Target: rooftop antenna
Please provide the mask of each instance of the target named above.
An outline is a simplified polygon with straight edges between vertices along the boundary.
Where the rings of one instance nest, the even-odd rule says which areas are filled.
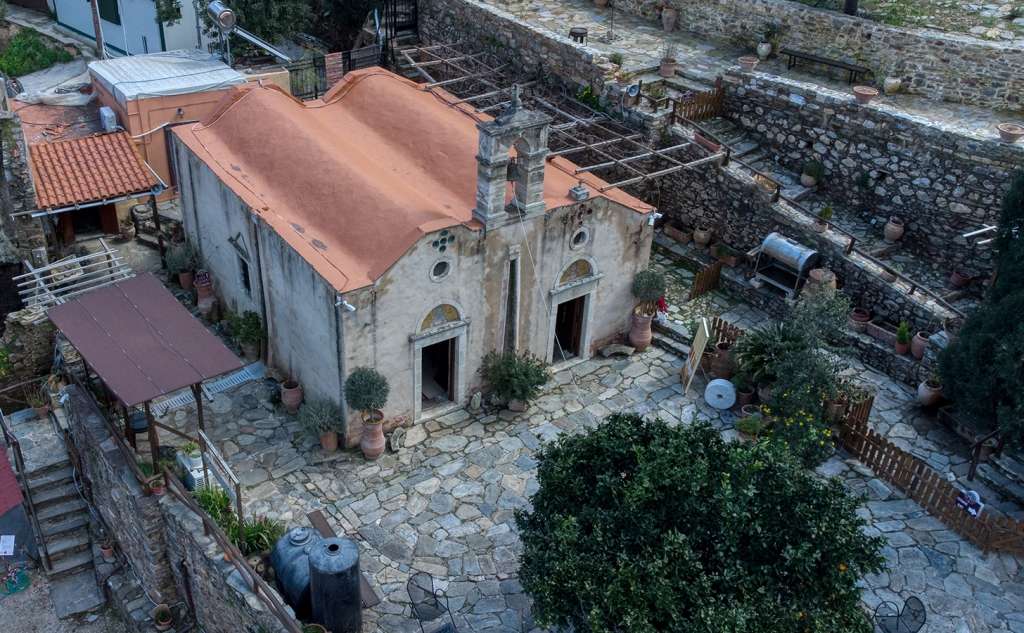
[[[246,40],[287,63],[292,63],[293,59],[264,40],[237,25],[237,15],[221,0],[212,0],[207,6],[207,11],[220,32],[221,41],[224,48],[225,60],[229,66],[232,64],[230,46],[229,35],[234,34]]]

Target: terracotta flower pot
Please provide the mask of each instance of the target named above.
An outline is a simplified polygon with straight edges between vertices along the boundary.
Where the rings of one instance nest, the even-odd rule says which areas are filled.
[[[328,453],[332,453],[336,451],[338,447],[338,437],[336,431],[328,431],[320,434],[319,438],[322,450]]]
[[[906,355],[909,351],[910,347],[910,343],[901,343],[897,340],[894,344],[894,350],[896,354],[901,355]]]
[[[672,78],[675,74],[677,66],[677,60],[673,58],[664,58],[660,60],[659,71],[659,76],[667,78]]]
[[[675,27],[678,17],[678,11],[674,8],[666,7],[662,9],[661,16],[661,20],[664,32],[671,32]]]
[[[384,450],[386,442],[383,432],[383,424],[382,420],[372,420],[364,422],[362,436],[360,442],[360,448],[365,458],[369,460],[375,460],[380,457]]]
[[[749,403],[741,406],[740,411],[740,417],[750,417],[756,415],[760,413],[760,407]]]
[[[868,322],[871,320],[871,314],[869,311],[862,308],[854,308],[851,312],[849,319],[850,328],[854,331],[862,333],[866,331]]]
[[[903,220],[897,216],[892,216],[885,225],[883,233],[885,241],[892,243],[900,240],[904,234],[905,228]]]
[[[186,271],[178,273],[178,278],[179,284],[184,290],[189,291],[193,289],[194,271]]]
[[[631,316],[631,325],[628,337],[629,343],[639,352],[645,351],[649,346],[652,339],[651,324],[653,316],[649,316],[638,314],[635,311]]]
[[[693,230],[693,242],[702,247],[706,247],[711,242],[712,236],[712,231],[708,228],[699,226]]]
[[[954,288],[962,288],[967,286],[971,281],[973,277],[969,274],[955,269],[951,274],[949,280],[950,285]]]
[[[753,71],[760,61],[757,57],[753,56],[743,56],[737,59],[741,67],[744,71],[749,72]]]
[[[1002,141],[1008,143],[1014,143],[1024,137],[1024,126],[1012,123],[1005,122],[999,124],[996,126]]]
[[[929,334],[919,330],[911,340],[911,353],[914,358],[921,361],[924,358],[925,352],[929,344]]]
[[[857,102],[861,104],[867,104],[875,97],[879,94],[878,90],[872,87],[866,86],[853,86],[853,92]]]
[[[930,380],[927,380],[920,383],[917,389],[917,399],[920,404],[925,407],[932,407],[940,403],[943,397],[941,384]]]
[[[114,558],[114,549],[112,545],[108,544],[100,544],[99,548],[102,557],[105,562],[113,562]]]
[[[162,496],[165,492],[164,483],[157,481],[149,483],[148,487],[149,493],[153,496]]]
[[[204,298],[208,298],[213,296],[212,283],[208,282],[198,283],[200,282],[194,282],[194,287],[196,291],[197,295],[197,300],[200,300]]]
[[[297,413],[298,409],[302,402],[303,398],[303,392],[302,388],[297,381],[292,380],[288,380],[281,384],[281,401],[288,413],[293,414]]]
[[[734,366],[729,343],[717,343],[715,357],[711,364],[711,372],[715,377],[720,378],[727,379],[731,378],[734,372]]]
[[[751,406],[755,398],[755,390],[753,387],[749,387],[745,390],[741,389],[737,387],[737,397],[736,404],[742,407]]]
[[[662,229],[664,234],[681,244],[688,244],[692,239],[692,232],[675,226],[671,224],[666,224]]]

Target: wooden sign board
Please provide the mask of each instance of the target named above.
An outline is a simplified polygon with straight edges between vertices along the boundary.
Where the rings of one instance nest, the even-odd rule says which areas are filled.
[[[684,394],[688,392],[693,379],[700,366],[700,362],[702,358],[710,337],[710,332],[708,323],[706,319],[702,317],[699,324],[698,329],[694,336],[689,355],[682,369],[681,376],[684,387]]]

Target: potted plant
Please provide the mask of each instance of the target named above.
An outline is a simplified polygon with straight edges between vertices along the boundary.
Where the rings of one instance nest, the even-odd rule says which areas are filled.
[[[159,497],[163,495],[165,491],[164,483],[162,475],[156,475],[146,483],[146,489],[150,495]]]
[[[624,64],[624,56],[619,52],[614,52],[609,55],[609,59],[610,63],[620,67]],[[628,80],[628,76],[626,79]]]
[[[759,412],[743,417],[736,422],[735,427],[744,439],[756,441],[759,434],[763,431],[765,424],[762,416]]]
[[[299,410],[299,422],[306,430],[320,438],[320,447],[327,453],[332,453],[338,449],[338,427],[341,420],[341,411],[335,403],[323,398],[315,398],[305,402]]]
[[[826,205],[819,211],[814,224],[814,230],[819,233],[824,233],[829,228],[829,222],[833,216],[833,210],[830,205]]]
[[[194,273],[197,259],[195,254],[191,247],[187,244],[182,244],[173,247],[166,252],[165,259],[166,267],[169,274],[176,277],[183,290],[190,291],[193,287]]]
[[[1024,137],[1024,126],[1008,122],[1003,122],[996,125],[1001,141],[1008,143],[1014,143]]]
[[[736,404],[742,407],[752,405],[755,395],[755,388],[753,383],[745,372],[739,370],[733,376],[732,381],[736,389],[737,395]]]
[[[165,631],[170,629],[173,624],[173,615],[169,606],[165,604],[160,604],[155,607],[151,613],[151,616],[154,622],[154,628],[159,631]]]
[[[281,402],[289,414],[296,414],[303,399],[303,390],[300,384],[295,379],[287,379],[281,385]]]
[[[895,216],[891,216],[884,227],[883,233],[885,241],[890,243],[894,243],[900,240],[904,234],[905,230],[905,224],[901,217]]]
[[[678,17],[678,10],[668,4],[663,4],[661,7],[661,13],[660,17],[664,32],[671,32],[675,27]]]
[[[356,367],[346,380],[344,387],[345,398],[349,407],[361,412],[363,425],[362,437],[360,441],[360,447],[366,459],[375,460],[382,454],[386,443],[382,430],[384,414],[381,409],[385,406],[389,393],[389,385],[387,379],[375,369],[368,367]]]
[[[518,355],[513,352],[500,353],[492,350],[484,357],[480,372],[496,397],[507,404],[509,410],[516,412],[524,412],[528,407],[529,402],[538,394],[540,389],[547,381],[549,377],[548,371],[543,361],[528,352]]]
[[[814,160],[804,162],[800,179],[801,184],[805,187],[813,187],[821,180],[824,175],[824,165],[820,161]]]
[[[200,448],[198,444],[192,441],[189,441],[181,446],[180,450],[192,469],[196,468],[200,466],[202,462],[202,456]]]
[[[664,275],[651,269],[639,272],[635,277],[632,286],[633,295],[638,299],[631,316],[631,325],[628,337],[629,342],[636,350],[641,352],[647,349],[652,339],[651,322],[657,311],[657,301],[665,295],[666,283]]]
[[[853,86],[853,92],[857,103],[864,105],[870,103],[871,100],[879,94],[879,92],[876,88],[868,86]]]
[[[677,64],[677,46],[673,43],[669,42],[665,44],[660,62],[659,71],[659,76],[669,78],[675,75]]]
[[[862,308],[853,308],[849,318],[849,326],[853,331],[862,333],[866,331],[868,322],[870,322],[872,315],[869,310]]]
[[[894,344],[895,352],[899,355],[904,355],[908,353],[910,347],[911,337],[908,323],[905,321],[901,321],[896,332],[896,339]]]
[[[697,225],[693,232],[693,241],[700,247],[707,247],[712,238],[712,230],[702,225]]]
[[[715,257],[728,267],[735,267],[738,262],[738,252],[727,245],[723,243],[717,243],[714,249]]]
[[[925,407],[932,407],[938,405],[943,400],[942,386],[939,378],[937,374],[933,373],[927,379],[919,383],[917,390],[917,397],[919,404]]]
[[[950,276],[949,281],[950,284],[953,288],[958,289],[966,287],[973,279],[972,273],[959,269],[954,269]]]
[[[109,539],[105,538],[99,542],[99,547],[101,555],[104,562],[110,563],[114,562],[115,558],[114,547],[112,543]]]
[[[681,244],[686,244],[690,242],[692,238],[692,232],[688,230],[674,219],[670,219],[662,228],[663,233],[677,242]]]
[[[256,312],[246,311],[241,315],[233,315],[230,319],[230,325],[232,334],[241,347],[244,356],[249,359],[256,360],[260,359],[260,344],[264,337],[263,325],[260,317]]]
[[[739,57],[737,61],[741,67],[744,71],[749,72],[753,71],[760,61],[757,57],[748,55]]]
[[[923,331],[918,331],[915,334],[911,342],[911,355],[917,360],[921,360],[923,359],[929,343],[930,334]]]
[[[769,26],[762,34],[761,38],[756,47],[757,56],[762,61],[767,60],[773,51],[773,43],[772,43],[776,36],[777,30],[775,26]]]
[[[48,401],[43,395],[40,389],[35,390],[29,389],[24,392],[24,397],[26,402],[34,411],[38,419],[45,420],[49,411],[49,405]]]
[[[119,236],[122,241],[129,241],[135,238],[136,230],[135,226],[130,217],[129,217],[122,220],[119,224]]]

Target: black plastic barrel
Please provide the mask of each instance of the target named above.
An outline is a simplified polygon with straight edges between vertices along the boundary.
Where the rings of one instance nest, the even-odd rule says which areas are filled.
[[[361,610],[359,572],[359,554],[357,545],[349,539],[335,538],[325,538],[311,547],[309,553],[310,586],[312,605],[312,621],[323,625],[332,633],[361,633]]]
[[[310,547],[322,541],[322,537],[314,530],[304,527],[290,529],[275,545],[271,555],[271,564],[274,570],[277,586],[285,600],[294,610],[300,619],[308,619],[312,614],[310,592],[310,575],[308,557]]]

